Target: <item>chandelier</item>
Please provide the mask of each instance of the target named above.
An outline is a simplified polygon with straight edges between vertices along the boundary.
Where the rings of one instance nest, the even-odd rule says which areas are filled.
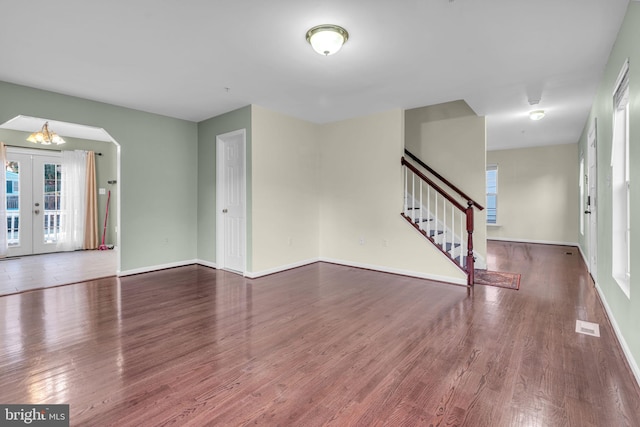
[[[52,143],[57,145],[64,144],[65,140],[54,132],[50,131],[48,127],[48,121],[42,127],[40,131],[32,133],[27,139],[27,141],[35,143],[39,143],[43,145],[51,145]]]

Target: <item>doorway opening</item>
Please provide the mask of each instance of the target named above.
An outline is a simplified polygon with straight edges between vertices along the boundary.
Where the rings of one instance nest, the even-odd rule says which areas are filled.
[[[0,138],[7,147],[7,196],[6,200],[7,226],[6,230],[9,244],[8,257],[2,262],[6,270],[13,259],[32,254],[53,254],[60,257],[57,239],[59,231],[60,205],[60,167],[61,151],[56,151],[26,141],[26,136],[46,123],[67,140],[64,150],[94,151],[96,155],[96,169],[104,172],[97,175],[98,219],[98,241],[106,234],[106,243],[113,245],[112,254],[106,257],[111,275],[119,275],[121,268],[120,252],[121,206],[120,196],[121,152],[120,145],[105,129],[86,125],[20,115],[0,125]],[[35,255],[29,259],[30,270],[41,260],[42,265],[47,264],[46,255]],[[110,193],[109,210],[109,226],[104,228],[107,201]],[[77,282],[70,271],[66,283]],[[66,252],[67,256],[83,256],[79,252]],[[97,269],[99,277],[104,277],[105,268]],[[65,284],[65,279],[61,278],[55,285]]]

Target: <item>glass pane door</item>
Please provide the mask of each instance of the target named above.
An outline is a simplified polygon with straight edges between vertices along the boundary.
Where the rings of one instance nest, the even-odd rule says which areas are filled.
[[[33,156],[33,225],[33,253],[45,253],[57,251],[57,245],[60,229],[60,205],[61,171],[60,159],[47,156]]]
[[[20,178],[20,163],[17,161],[7,161],[5,173],[6,181],[6,207],[7,229],[7,239],[9,247],[19,245],[20,241]]]
[[[18,256],[51,252],[56,251],[60,224],[60,200],[61,176],[60,157],[45,152],[36,154],[30,154],[23,152],[8,152],[5,168],[5,174],[7,182],[7,200],[6,200],[8,256]]]
[[[44,205],[43,214],[43,243],[48,244],[57,243],[60,230],[60,204],[61,174],[61,168],[60,164],[50,163],[44,163],[43,166],[44,189],[43,194]]]
[[[8,256],[19,256],[33,254],[32,239],[32,225],[31,194],[32,180],[31,157],[29,154],[7,152],[7,161],[5,169],[5,175],[7,183],[6,188],[7,192],[6,203],[7,227]]]

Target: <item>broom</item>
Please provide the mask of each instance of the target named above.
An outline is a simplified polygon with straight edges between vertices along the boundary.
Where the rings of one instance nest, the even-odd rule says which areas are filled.
[[[108,250],[109,248],[105,243],[105,239],[107,223],[109,208],[111,192],[109,189],[108,193],[108,197],[106,207],[105,217],[102,238],[102,242],[100,246],[97,248],[100,250]]]

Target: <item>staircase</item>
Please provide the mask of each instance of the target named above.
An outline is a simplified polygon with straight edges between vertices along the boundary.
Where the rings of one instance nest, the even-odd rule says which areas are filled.
[[[429,241],[441,251],[444,255],[467,275],[467,286],[473,286],[474,280],[474,266],[476,261],[473,249],[474,209],[483,210],[484,208],[406,149],[405,153],[409,159],[402,157],[401,161],[404,175],[404,207],[401,215]]]

